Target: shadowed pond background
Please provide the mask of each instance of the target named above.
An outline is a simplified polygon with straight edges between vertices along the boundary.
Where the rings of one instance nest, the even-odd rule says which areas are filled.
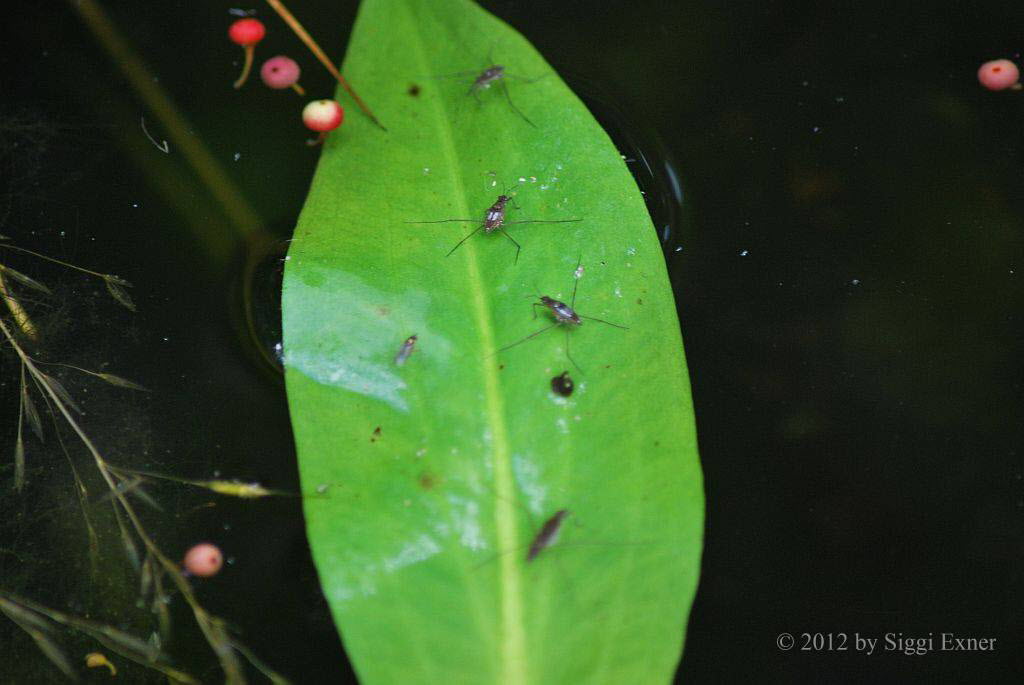
[[[678,678],[689,682],[875,680],[1012,683],[1024,676],[1019,640],[1023,630],[1024,468],[1022,453],[1022,182],[1024,94],[984,92],[974,75],[982,60],[1020,56],[1024,8],[1012,3],[688,3],[632,2],[483,2],[484,6],[523,32],[607,124],[638,175],[663,235],[690,365],[708,505],[705,563]],[[241,51],[224,36],[234,7],[255,8],[270,29],[256,60],[285,52],[303,63],[302,83],[314,98],[334,92],[329,78],[264,4],[111,2],[103,5],[122,40],[129,44],[222,172],[201,181],[173,140],[166,155],[147,138],[172,139],[82,21],[72,4],[15,3],[0,30],[0,232],[24,247],[132,281],[135,315],[113,303],[100,282],[5,251],[5,262],[52,286],[56,294],[33,308],[44,333],[38,356],[127,376],[152,390],[140,395],[63,372],[56,373],[84,408],[84,427],[112,462],[195,478],[241,478],[296,492],[298,485],[283,386],[259,349],[274,340],[273,257],[257,273],[253,308],[262,336],[257,342],[244,329],[242,277],[247,245],[288,239],[318,157],[297,117],[302,100],[255,82],[233,91]],[[298,498],[235,501],[165,483],[149,490],[164,511],[143,510],[163,550],[177,556],[200,537],[220,543],[230,562],[218,577],[196,584],[203,603],[229,620],[260,658],[300,683],[351,677],[309,559]],[[26,437],[28,484],[20,495],[11,491],[12,461],[0,461],[0,588],[146,635],[152,630],[99,485],[77,443],[66,443],[88,487],[101,552],[95,568],[69,467],[49,424],[46,444]],[[997,638],[992,653],[801,652],[804,632],[870,636]],[[293,1],[291,7],[336,61],[340,61],[357,3]],[[61,677],[22,631],[2,620],[4,682],[57,682]],[[215,662],[178,601],[171,652],[203,680],[219,680]],[[12,454],[18,407],[18,365],[8,349],[0,367],[0,435]],[[466,48],[467,69],[483,64],[492,45],[485,36]],[[65,644],[76,659],[95,645],[69,636]],[[786,652],[775,645],[783,631],[797,636],[797,649]],[[124,664],[131,682],[160,679]]]

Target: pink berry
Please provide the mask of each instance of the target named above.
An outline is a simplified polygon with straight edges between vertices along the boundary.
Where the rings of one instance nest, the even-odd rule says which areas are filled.
[[[254,45],[262,40],[266,33],[265,25],[259,20],[252,18],[244,18],[238,20],[231,24],[228,33],[230,40],[241,46],[245,46]]]
[[[229,28],[228,35],[230,40],[243,47],[245,59],[242,72],[234,84],[235,89],[240,88],[247,79],[253,62],[254,46],[264,38],[266,31],[264,25],[259,20],[250,18],[236,20]]]
[[[993,91],[998,91],[1017,86],[1020,76],[1018,68],[1013,62],[1007,59],[999,59],[983,63],[977,73],[979,82],[986,88]]]
[[[221,550],[216,546],[210,543],[200,543],[189,549],[184,558],[183,565],[185,569],[189,574],[201,577],[209,577],[215,575],[220,569],[223,563],[223,556]]]
[[[303,91],[297,82],[301,72],[299,65],[293,60],[286,56],[276,56],[265,61],[261,68],[260,75],[264,83],[272,89],[282,89],[291,87],[302,95]]]

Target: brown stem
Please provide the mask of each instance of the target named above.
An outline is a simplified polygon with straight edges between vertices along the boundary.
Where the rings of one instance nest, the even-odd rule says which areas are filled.
[[[282,18],[354,100],[363,113],[371,119],[373,123],[383,130],[388,131],[379,121],[336,68],[316,42],[283,4],[280,0],[267,0],[268,3]]]
[[[291,84],[291,88],[300,96],[305,96],[306,92],[298,82]]]
[[[249,75],[253,61],[254,53],[254,45],[245,45],[243,47],[245,55],[245,59],[243,69],[241,75],[233,84],[235,89],[240,89],[247,79]]]

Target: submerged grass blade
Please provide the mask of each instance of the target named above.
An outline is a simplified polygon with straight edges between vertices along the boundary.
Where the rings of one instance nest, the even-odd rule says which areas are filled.
[[[51,291],[47,286],[8,266],[0,264],[0,273],[5,275],[27,287],[37,290],[47,295],[52,295]]]
[[[14,488],[19,491],[24,487],[25,479],[25,454],[23,437],[22,432],[22,422],[19,420],[15,446],[14,461],[15,467]]]
[[[30,635],[42,653],[70,680],[77,682],[79,678],[70,661],[61,648],[49,637],[45,634],[37,630],[18,624],[26,633]]]
[[[25,367],[22,363],[20,388],[21,394],[20,406],[24,413],[25,418],[33,432],[41,442],[45,442],[40,416],[29,393],[25,375]]]
[[[54,377],[39,371],[36,375],[37,380],[49,386],[53,393],[57,395],[64,404],[72,409],[80,415],[84,413],[77,403],[74,401],[64,386]]]
[[[30,340],[34,341],[38,339],[38,329],[25,309],[19,301],[13,295],[7,285],[4,276],[4,271],[0,269],[0,296],[6,304],[16,325],[23,335]]]
[[[36,613],[7,598],[0,596],[0,611],[4,614],[30,636],[43,654],[70,680],[77,681],[78,676],[70,661],[59,646],[46,634],[51,629],[50,625]]]
[[[110,295],[123,306],[132,311],[136,311],[136,307],[133,301],[124,288],[125,286],[130,287],[131,284],[124,280],[110,275],[104,275],[103,280]]]
[[[143,386],[122,377],[113,374],[100,372],[92,372],[86,371],[86,372],[99,378],[112,385],[138,391],[148,392],[149,390]]]

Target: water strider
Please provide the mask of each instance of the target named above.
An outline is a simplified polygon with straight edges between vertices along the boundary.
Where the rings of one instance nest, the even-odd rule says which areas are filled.
[[[412,335],[407,338],[402,345],[399,351],[396,355],[394,361],[396,365],[401,366],[405,363],[414,350],[417,339],[417,335]]]
[[[489,54],[488,59],[489,64],[483,71],[469,70],[447,74],[441,77],[459,77],[474,76],[466,95],[472,95],[479,105],[483,104],[479,94],[483,90],[490,89],[493,85],[502,91],[509,106],[516,114],[532,127],[537,128],[536,124],[530,119],[516,106],[511,97],[506,80],[513,79],[526,83],[532,83],[544,77],[528,78],[508,73],[503,65],[495,64],[493,60]]]
[[[526,559],[527,563],[531,562],[545,549],[551,546],[557,542],[562,523],[570,512],[565,509],[560,509],[553,515],[546,520],[531,543],[528,552]]]
[[[536,318],[536,307],[541,306],[551,311],[554,317],[554,322],[514,342],[499,349],[497,353],[505,351],[531,339],[557,326],[568,324],[565,329],[566,335],[566,342],[565,349],[567,357],[579,371],[583,371],[571,356],[569,349],[569,336],[570,326],[581,326],[584,319],[601,323],[620,329],[628,330],[628,327],[617,324],[604,320],[579,314],[574,308],[579,281],[582,275],[581,261],[578,261],[574,274],[575,280],[571,302],[568,304],[545,295],[539,296],[539,302],[533,303],[534,318]]]
[[[515,259],[516,264],[522,246],[506,232],[503,226],[516,224],[539,223],[567,223],[583,221],[580,219],[554,220],[528,220],[506,221],[506,205],[511,201],[510,190],[498,196],[494,203],[485,212],[482,222],[470,233],[461,239],[445,256],[449,256],[470,238],[483,228],[487,234],[498,231],[507,237],[517,248]],[[443,223],[450,222],[469,222],[476,223],[481,219],[468,219],[454,218],[429,221],[408,221],[404,223],[417,224]]]

